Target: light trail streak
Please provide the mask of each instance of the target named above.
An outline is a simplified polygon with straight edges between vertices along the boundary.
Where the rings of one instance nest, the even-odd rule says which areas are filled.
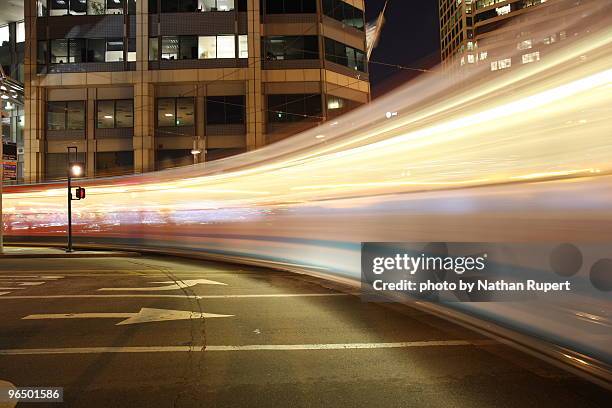
[[[78,182],[88,190],[87,198],[74,205],[76,241],[150,248],[176,248],[298,265],[343,276],[358,277],[360,241],[460,242],[568,242],[591,241],[608,242],[612,236],[612,61],[612,24],[607,24],[547,55],[542,61],[502,75],[478,70],[467,87],[458,86],[443,75],[429,74],[360,109],[291,138],[246,154],[205,164],[147,174]],[[536,307],[511,304],[471,305],[469,311],[549,336],[605,359],[610,359],[611,335],[576,333],[577,316],[597,316],[611,309],[609,301],[582,293],[577,298],[567,297],[572,315],[540,304]],[[59,184],[7,187],[4,197],[6,232],[20,239],[36,237],[61,239],[65,229],[65,185]],[[387,120],[388,111],[399,113]]]

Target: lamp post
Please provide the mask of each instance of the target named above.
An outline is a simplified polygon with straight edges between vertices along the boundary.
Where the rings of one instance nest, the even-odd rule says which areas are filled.
[[[68,152],[67,165],[67,201],[68,209],[67,207],[68,223],[68,237],[67,252],[73,252],[72,243],[72,203],[73,199],[71,190],[72,188],[71,182],[73,177],[81,177],[84,173],[84,164],[76,161],[78,158],[78,152],[77,147],[72,146],[67,148]],[[75,161],[72,161],[70,157],[71,152],[73,152],[75,157]],[[79,196],[76,200],[82,199]]]

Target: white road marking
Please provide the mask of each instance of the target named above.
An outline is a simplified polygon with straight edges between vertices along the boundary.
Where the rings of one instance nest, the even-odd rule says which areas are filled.
[[[78,313],[56,314],[33,314],[22,318],[22,320],[35,320],[58,319],[75,319],[84,318],[88,319],[97,318],[116,318],[125,319],[115,325],[123,325],[165,321],[186,320],[208,318],[233,317],[233,315],[214,314],[180,310],[173,310],[149,308],[142,308],[139,312],[133,313]]]
[[[28,288],[22,287],[0,287],[0,290],[21,290],[26,289]]]
[[[22,295],[6,296],[0,299],[60,299],[83,298],[163,298],[186,299],[230,299],[253,298],[281,298],[304,297],[330,297],[341,296],[360,295],[357,293],[306,293],[302,294],[252,294],[220,295],[173,295],[151,294],[127,294],[91,295],[70,294],[66,295]]]
[[[6,400],[8,396],[9,395],[4,395],[0,396],[0,408],[11,408],[15,407],[18,401],[8,401]],[[16,386],[10,382],[2,380],[0,380],[0,388],[3,392],[7,392],[12,389],[16,389]]]
[[[0,274],[0,280],[4,280],[11,279],[11,280],[18,279],[39,280],[55,280],[65,278],[62,276],[58,276],[54,275],[50,276],[46,275],[45,276],[37,275],[6,275],[2,274],[1,276]]]
[[[169,284],[169,285],[153,287],[122,288],[103,288],[97,290],[101,291],[156,291],[177,290],[190,287],[195,286],[199,284],[216,285],[222,285],[226,286],[226,284],[206,279],[194,279],[192,280],[172,281],[154,282],[151,283],[158,283]]]
[[[0,292],[0,296],[5,295],[10,293],[12,292]]]
[[[47,282],[42,281],[44,282],[18,282],[19,286],[36,286],[41,285]]]
[[[442,347],[467,346],[475,346],[489,344],[498,344],[487,340],[476,341],[458,340],[448,340],[444,341],[421,341],[386,343],[343,343],[319,344],[251,345],[238,345],[234,346],[228,345],[190,346],[143,346],[121,347],[96,347],[62,348],[18,349],[0,349],[0,355],[8,356],[13,355],[37,355],[60,354],[89,354],[112,353],[149,353],[172,352],[217,352],[240,351],[292,351],[372,349],[409,348]]]

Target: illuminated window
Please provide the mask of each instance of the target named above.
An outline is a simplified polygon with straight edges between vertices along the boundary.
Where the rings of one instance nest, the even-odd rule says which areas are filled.
[[[473,54],[468,54],[467,57],[467,62],[471,64],[475,62],[475,58]]]
[[[495,9],[498,16],[504,15],[510,13],[511,9],[511,5],[509,4],[504,6],[503,6]]]
[[[8,25],[4,26],[0,26],[0,46],[4,46],[9,44],[10,40],[9,27]]]
[[[163,36],[161,43],[161,56],[162,60],[178,60],[179,40],[179,36]]]
[[[201,59],[226,58],[236,58],[235,35],[221,35],[219,36],[202,36],[198,38],[198,58]],[[248,57],[248,46],[246,50],[242,49],[243,55],[244,55],[245,50]],[[247,39],[245,35],[243,42]]]
[[[556,36],[554,33],[553,35],[545,37],[543,40],[543,43],[548,45],[556,42]]]
[[[248,36],[246,35],[239,35],[239,58],[248,58]]]
[[[235,58],[236,56],[235,43],[235,39],[234,35],[222,35],[217,37],[217,58]]]
[[[530,39],[519,42],[517,45],[517,49],[519,50],[523,50],[532,48],[532,40]]]
[[[25,26],[24,22],[18,22],[16,25],[16,42],[19,43],[25,42]]]
[[[491,62],[491,71],[501,70],[503,69],[510,68],[511,66],[511,59],[509,58]]]
[[[488,52],[487,51],[484,51],[480,52],[480,60],[484,60],[487,59],[488,55]]]
[[[198,51],[199,59],[212,59],[216,58],[216,36],[200,36],[198,40]]]
[[[525,64],[537,61],[541,60],[540,59],[540,53],[538,52],[534,52],[530,53],[522,55],[522,63]]]

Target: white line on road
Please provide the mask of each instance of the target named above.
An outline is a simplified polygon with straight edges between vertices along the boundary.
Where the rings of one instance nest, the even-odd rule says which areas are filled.
[[[15,287],[0,287],[0,290],[19,290],[28,289],[24,287],[13,288]]]
[[[12,292],[0,292],[0,296],[5,295],[10,293]]]
[[[465,346],[475,346],[488,344],[492,341],[445,340],[447,341],[421,341],[386,343],[366,343],[310,344],[246,345],[238,345],[234,346],[226,345],[194,346],[144,346],[122,347],[96,347],[25,349],[0,349],[0,355],[36,355],[59,354],[88,354],[111,353],[149,353],[172,352],[196,352],[259,351],[292,351],[370,349],[411,348]]]
[[[164,298],[187,299],[230,299],[253,298],[280,298],[303,297],[328,297],[341,296],[358,295],[355,293],[305,293],[301,294],[258,294],[214,295],[184,295],[140,294],[133,294],[85,295],[24,295],[5,296],[0,299],[4,300],[19,299],[59,299],[82,298]]]

